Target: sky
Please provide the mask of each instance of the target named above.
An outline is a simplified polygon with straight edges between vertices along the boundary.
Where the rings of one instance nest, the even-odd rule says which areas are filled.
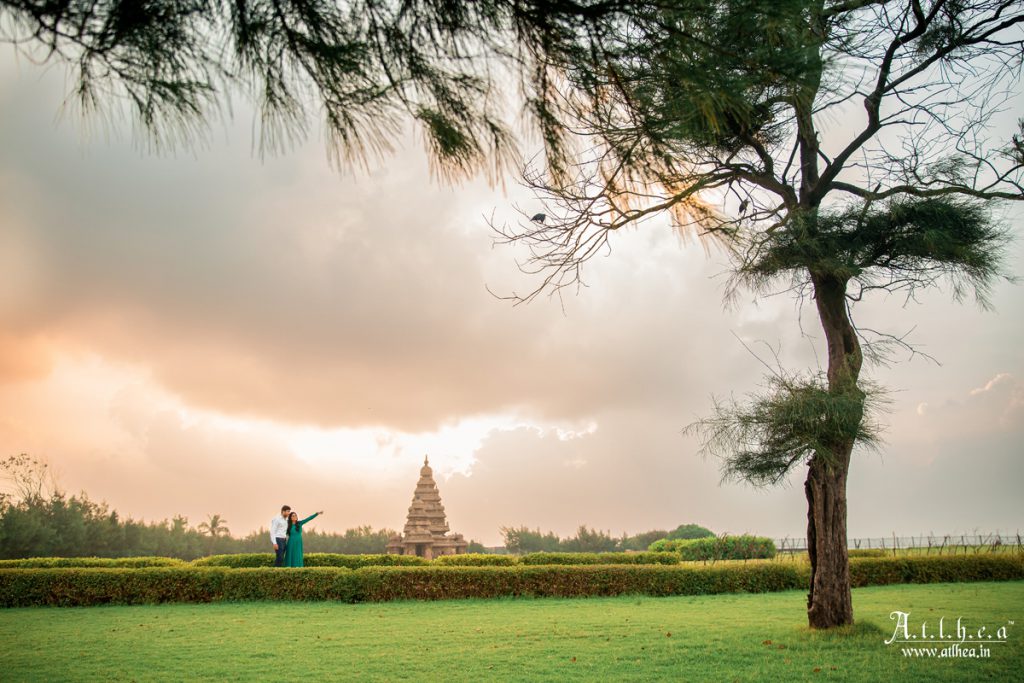
[[[582,524],[619,535],[697,522],[719,533],[804,536],[807,518],[800,470],[782,487],[766,490],[720,480],[719,462],[699,456],[699,443],[682,428],[710,411],[713,397],[741,396],[762,386],[769,345],[788,369],[816,369],[824,355],[812,311],[786,295],[722,305],[727,263],[656,221],[615,236],[610,253],[588,265],[585,288],[516,307],[492,294],[530,291],[538,282],[516,269],[523,252],[495,243],[486,219],[510,222],[539,203],[510,178],[504,188],[475,181],[452,187],[432,179],[422,146],[411,134],[397,153],[364,169],[334,170],[318,138],[262,160],[254,151],[252,117],[242,105],[196,149],[154,153],[130,133],[130,121],[104,127],[66,112],[64,73],[17,61],[8,50],[0,56],[0,384],[0,457],[25,452],[50,462],[62,490],[83,491],[133,519],[160,520],[184,513],[194,525],[216,512],[237,536],[267,525],[279,505],[326,512],[317,527],[337,531],[363,525],[401,529],[424,455],[429,455],[452,530],[491,546],[501,544],[500,527],[524,525],[570,535]],[[855,309],[859,325],[909,337],[939,364],[918,357],[866,371],[891,392],[881,450],[855,453],[848,484],[850,537],[1024,530],[1024,288],[1003,281],[992,294],[993,312],[951,300],[948,291],[930,291],[908,306],[900,296],[868,300]],[[1024,273],[1024,239],[1010,247],[1009,270]],[[1004,215],[1017,236],[1024,230],[1024,212],[1009,208]]]

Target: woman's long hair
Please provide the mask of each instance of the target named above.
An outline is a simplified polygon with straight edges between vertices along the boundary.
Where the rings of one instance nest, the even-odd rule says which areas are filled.
[[[297,526],[297,521],[298,521],[296,512],[292,512],[289,514],[288,521],[287,534],[289,537],[291,536],[293,527]]]

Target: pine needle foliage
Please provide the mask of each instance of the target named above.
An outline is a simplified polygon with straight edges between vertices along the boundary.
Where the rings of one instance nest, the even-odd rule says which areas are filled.
[[[408,121],[418,121],[437,172],[454,178],[482,172],[496,178],[515,159],[513,139],[504,123],[501,104],[490,88],[488,37],[509,24],[509,11],[497,11],[504,3],[449,2],[442,0],[131,0],[1,0],[0,5],[0,41],[13,44],[22,56],[39,63],[65,66],[72,86],[71,98],[86,114],[109,118],[127,115],[140,129],[144,141],[159,149],[203,141],[210,121],[230,111],[231,98],[246,95],[257,108],[260,153],[278,151],[308,136],[314,118],[320,117],[331,159],[340,164],[361,163],[390,151]]]
[[[871,385],[830,392],[823,376],[801,377],[776,374],[770,377],[763,391],[752,394],[741,401],[734,398],[715,400],[711,415],[688,426],[687,431],[698,434],[702,443],[702,454],[719,459],[723,480],[745,481],[756,486],[767,486],[782,483],[793,469],[816,455],[827,461],[835,450],[835,444],[854,439],[863,448],[877,448],[880,438],[880,428],[870,415],[885,402],[880,389]]]
[[[850,206],[841,211],[794,212],[785,230],[765,232],[750,236],[744,248],[735,251],[742,256],[734,274],[736,281],[757,291],[769,291],[780,276],[790,275],[795,285],[807,285],[811,273],[827,274],[859,286],[859,293],[876,288],[913,293],[917,290],[942,283],[948,284],[954,297],[960,299],[971,290],[981,305],[987,307],[992,286],[1006,275],[1005,248],[1010,238],[1005,226],[994,219],[988,206],[977,200],[952,196],[926,198],[900,197],[877,205]]]

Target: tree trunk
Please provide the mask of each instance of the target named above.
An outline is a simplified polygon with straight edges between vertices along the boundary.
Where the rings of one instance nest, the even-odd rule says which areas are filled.
[[[829,628],[853,623],[852,603],[847,546],[847,515],[846,486],[851,454],[856,434],[844,435],[817,452],[811,459],[805,484],[805,493],[808,503],[808,549],[811,571],[808,605],[808,620],[811,628]],[[846,280],[830,274],[811,274],[816,302],[828,349],[828,390],[833,395],[856,392],[860,413],[853,422],[859,426],[863,413],[863,394],[857,386],[862,360],[861,349],[846,307]]]
[[[808,552],[810,557],[811,575],[808,599],[808,620],[810,628],[829,628],[853,623],[852,602],[848,559],[846,522],[847,518],[846,485],[848,466],[841,469],[829,466],[816,456],[810,463],[805,489],[808,506]]]

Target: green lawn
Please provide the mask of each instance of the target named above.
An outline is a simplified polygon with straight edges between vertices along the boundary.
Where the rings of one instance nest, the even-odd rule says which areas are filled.
[[[666,680],[765,681],[814,680],[1013,681],[1024,671],[1024,582],[890,586],[856,589],[853,597],[858,624],[847,634],[814,634],[805,628],[804,592],[696,597],[561,599],[381,603],[377,604],[261,603],[72,608],[0,609],[0,681],[148,680]],[[939,616],[945,616],[947,630],[960,616],[969,626],[996,628],[1010,621],[1008,642],[991,644],[988,659],[925,659],[904,657],[897,646],[882,644],[893,633],[892,610],[909,611],[918,631],[922,618],[937,626]]]

